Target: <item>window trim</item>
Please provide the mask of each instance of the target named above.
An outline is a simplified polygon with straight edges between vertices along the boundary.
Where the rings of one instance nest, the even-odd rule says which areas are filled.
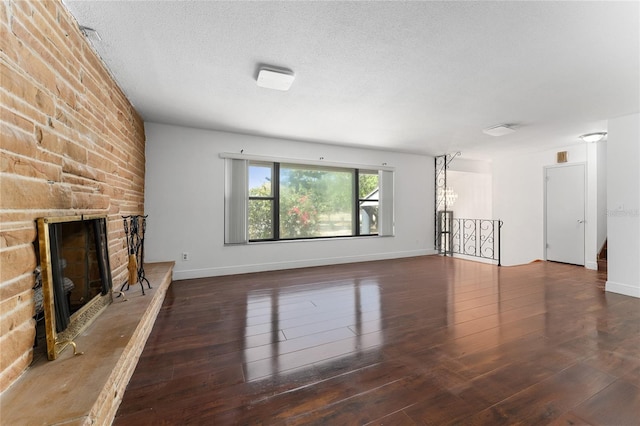
[[[353,163],[336,162],[321,160],[295,159],[269,156],[238,153],[220,153],[218,158],[225,159],[229,159],[277,163],[301,165],[305,165],[340,168],[355,169],[386,171],[394,172],[396,168],[385,163],[381,165],[377,165]]]
[[[269,197],[253,197],[249,196],[249,203],[252,199],[257,200],[273,200],[272,220],[273,226],[272,230],[273,234],[273,238],[252,239],[247,235],[248,243],[256,243],[266,241],[293,241],[323,239],[349,238],[361,236],[376,236],[379,234],[365,234],[361,235],[359,232],[359,204],[360,200],[355,191],[351,207],[352,211],[352,233],[345,235],[322,236],[290,237],[282,237],[280,234],[280,191],[281,187],[280,182],[280,173],[282,166],[286,169],[299,168],[305,170],[315,168],[320,171],[344,173],[351,173],[354,184],[352,190],[358,191],[359,169],[320,165],[316,165],[312,166],[307,164],[293,163],[283,163],[277,162],[269,163],[262,161],[247,160],[248,171],[253,164],[259,164],[263,163],[272,165],[273,176],[272,177],[272,190],[273,198]]]

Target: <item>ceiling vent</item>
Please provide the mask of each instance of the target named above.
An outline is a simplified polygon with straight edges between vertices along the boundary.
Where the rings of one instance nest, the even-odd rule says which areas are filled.
[[[83,35],[93,42],[94,41],[102,41],[101,37],[97,30],[96,30],[92,28],[80,25],[79,24],[79,28]]]
[[[515,132],[515,130],[508,125],[506,124],[503,124],[492,127],[483,130],[483,133],[493,136],[502,136]]]
[[[295,76],[294,76],[293,72],[284,70],[277,70],[265,68],[260,68],[257,79],[257,85],[260,87],[283,91],[289,90],[293,82]]]

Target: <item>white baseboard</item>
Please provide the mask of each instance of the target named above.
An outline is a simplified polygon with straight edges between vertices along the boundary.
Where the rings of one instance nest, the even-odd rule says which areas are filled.
[[[640,298],[640,286],[635,286],[627,284],[619,283],[611,281],[607,281],[604,289],[608,292],[616,293],[633,297]]]
[[[591,270],[598,270],[598,263],[596,262],[591,261],[587,261],[586,263],[585,261],[585,268]]]
[[[258,264],[250,264],[197,269],[178,271],[174,270],[173,276],[174,280],[179,280],[219,276],[258,272],[319,266],[380,260],[408,257],[431,255],[437,254],[436,250],[416,250],[414,251],[395,252],[363,255],[315,259],[311,259]]]
[[[480,263],[484,263],[493,265],[497,265],[498,261],[490,259],[458,254],[453,253],[452,257],[476,262]]]

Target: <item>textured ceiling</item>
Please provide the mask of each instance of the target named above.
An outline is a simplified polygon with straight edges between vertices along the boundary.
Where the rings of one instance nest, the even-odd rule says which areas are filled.
[[[579,134],[606,129],[606,119],[640,111],[640,13],[639,2],[332,2],[94,1],[64,0],[79,24],[97,29],[101,39],[92,43],[142,117],[148,121],[285,138],[431,154],[460,151],[466,156],[487,158],[506,149],[542,148],[577,143]],[[264,64],[289,68],[297,75],[289,92],[273,91],[256,86],[257,67]],[[498,138],[482,134],[482,129],[502,123],[514,124],[518,132]]]

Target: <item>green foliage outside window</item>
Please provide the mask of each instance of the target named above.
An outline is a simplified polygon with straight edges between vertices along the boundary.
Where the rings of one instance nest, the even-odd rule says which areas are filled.
[[[361,173],[359,176],[359,198],[362,199],[366,197],[378,188],[379,184],[378,179],[378,173],[377,172],[373,173]]]
[[[352,235],[352,229],[353,171],[321,170],[282,165],[280,173],[280,238],[298,238],[340,235]]]
[[[280,238],[296,238],[317,236],[318,230],[318,211],[313,204],[311,197],[308,195],[301,195],[295,191],[286,190],[281,193],[280,214]]]
[[[273,239],[273,201],[268,199],[254,199],[249,201],[249,239],[256,240]],[[252,197],[271,197],[271,182],[267,182],[258,187],[250,189],[249,194]]]
[[[272,191],[271,178],[267,178],[267,182],[249,188],[249,240],[305,238],[336,236],[349,236],[355,234],[354,225],[355,206],[354,189],[355,169],[333,169],[281,164],[279,176],[279,197],[276,201]],[[358,198],[362,200],[378,188],[378,172],[363,172],[358,177],[359,191]],[[279,208],[278,215],[279,235],[273,235],[274,229],[273,223],[274,215],[273,209],[277,204]],[[261,166],[264,174],[265,164],[255,165],[256,173]]]

